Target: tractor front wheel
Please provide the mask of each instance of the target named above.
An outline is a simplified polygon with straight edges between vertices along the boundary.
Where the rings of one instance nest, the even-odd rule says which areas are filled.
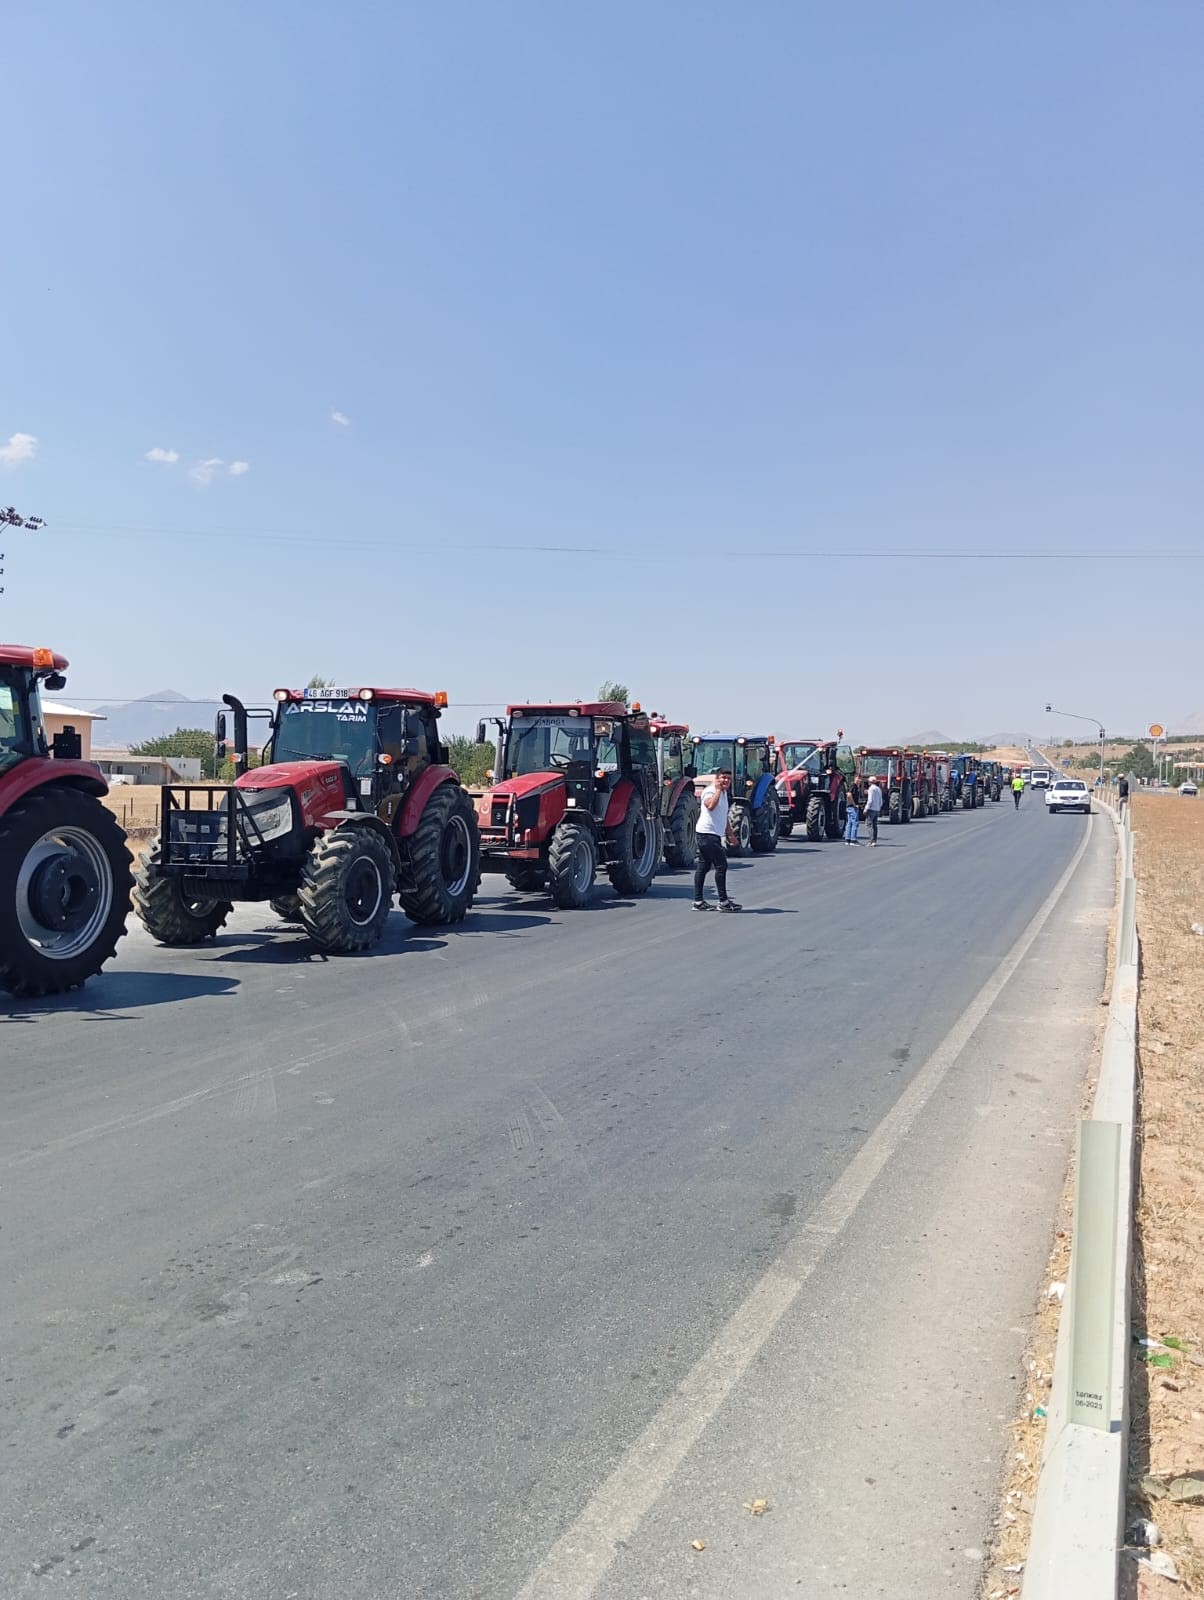
[[[85,792],[57,784],[27,794],[0,819],[0,988],[18,996],[61,993],[81,985],[114,955],[117,941],[123,935],[130,902],[130,858],[123,833],[112,814]]]
[[[736,842],[733,846],[729,846],[729,855],[740,856],[748,853],[751,847],[752,832],[751,821],[747,806],[742,802],[730,805],[728,819],[728,827]]]
[[[542,864],[525,860],[512,863],[505,868],[505,877],[512,888],[521,892],[540,892],[545,888],[546,872]]]
[[[817,842],[823,839],[826,829],[826,808],[823,798],[817,795],[812,797],[808,802],[806,814],[806,833],[809,840]]]
[[[146,853],[135,875],[134,908],[146,929],[158,943],[169,946],[184,946],[200,944],[215,936],[225,923],[233,905],[228,901],[186,895],[179,878],[165,876],[162,870],[162,840],[160,836]]]
[[[832,841],[843,839],[847,823],[847,813],[848,807],[847,796],[842,790],[834,807],[829,809],[827,821],[827,838]]]
[[[787,812],[783,811],[780,816],[779,823],[779,833],[782,838],[789,838],[793,833],[795,825],[792,816]]]
[[[902,797],[899,790],[890,790],[888,800],[888,810],[889,820],[893,825],[902,822]]]
[[[548,855],[549,890],[556,905],[562,909],[580,909],[587,904],[595,879],[597,867],[597,848],[592,829],[582,821],[564,819],[555,827]]]
[[[395,866],[388,842],[372,827],[354,824],[325,833],[316,839],[303,865],[301,885],[298,896],[301,923],[314,941],[329,953],[355,953],[375,945],[383,935],[391,907]]]
[[[401,868],[398,899],[405,914],[417,924],[445,925],[461,921],[473,903],[480,879],[480,843],[476,814],[468,793],[458,785],[449,781],[440,784],[430,796],[414,833],[400,842]]]
[[[697,822],[700,810],[700,803],[692,787],[688,787],[683,790],[670,816],[665,834],[665,858],[668,865],[678,868],[692,869],[697,852],[696,837]]]
[[[751,843],[754,853],[759,854],[771,853],[776,850],[779,836],[780,809],[776,791],[772,786],[767,789],[764,801],[753,817]]]
[[[649,817],[639,796],[633,795],[629,802],[626,815],[612,835],[617,857],[607,866],[607,875],[617,894],[624,896],[637,896],[646,893],[651,885],[661,855],[661,835],[658,817]]]

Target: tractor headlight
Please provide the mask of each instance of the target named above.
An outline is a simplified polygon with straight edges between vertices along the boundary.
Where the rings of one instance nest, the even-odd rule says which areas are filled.
[[[260,791],[244,791],[248,811],[260,838],[265,844],[290,833],[293,825],[293,808],[291,791],[287,789],[268,789]]]

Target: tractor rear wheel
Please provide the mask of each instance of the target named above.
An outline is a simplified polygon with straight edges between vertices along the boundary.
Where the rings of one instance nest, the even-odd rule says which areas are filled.
[[[661,854],[661,835],[658,818],[648,816],[642,800],[633,793],[623,820],[611,833],[611,841],[617,856],[607,867],[607,875],[613,888],[621,896],[637,896],[646,893],[651,885]]]
[[[728,826],[736,842],[734,846],[729,846],[729,854],[740,857],[751,849],[752,828],[748,808],[742,801],[729,806]]]
[[[329,831],[316,839],[304,862],[298,899],[301,923],[319,946],[330,953],[353,953],[375,945],[383,935],[391,907],[395,866],[388,842],[372,827],[354,824]]]
[[[692,787],[688,785],[682,792],[669,818],[665,834],[664,854],[667,864],[673,867],[692,869],[697,852],[696,841],[696,832],[700,803]]]
[[[511,887],[520,892],[539,892],[545,888],[546,871],[540,862],[525,861],[513,862],[505,868],[505,876]]]
[[[301,921],[299,900],[296,894],[292,894],[275,898],[270,901],[271,910],[282,920],[289,923],[297,923]]]
[[[446,780],[437,787],[427,801],[415,832],[399,842],[401,859],[399,898],[403,911],[415,923],[444,926],[462,920],[473,903],[480,879],[480,846],[476,814],[468,793],[457,784]]]
[[[899,790],[890,790],[888,800],[888,814],[890,823],[895,824],[902,822],[902,797]]]
[[[118,939],[124,934],[131,890],[130,859],[124,835],[114,816],[89,794],[60,784],[32,792],[12,806],[0,821],[0,988],[18,996],[59,993],[80,986],[114,955]]]
[[[162,840],[159,836],[145,855],[135,874],[134,908],[146,929],[157,942],[169,946],[184,946],[200,944],[213,937],[225,923],[232,909],[232,902],[186,895],[179,879],[165,876],[162,871]]]
[[[827,831],[827,839],[832,840],[843,839],[847,823],[847,814],[848,808],[847,795],[842,791],[838,797],[835,807],[828,810]]]
[[[808,802],[806,814],[806,833],[809,840],[817,842],[823,839],[826,829],[826,808],[824,800],[821,796],[815,795]]]
[[[964,810],[972,810],[974,807],[973,789],[968,785],[964,787],[962,797],[962,805]]]
[[[780,808],[776,791],[771,785],[767,790],[763,803],[754,814],[752,821],[751,845],[755,854],[771,853],[778,847]]]
[[[587,823],[565,818],[554,829],[548,856],[548,885],[552,898],[560,909],[580,909],[587,903],[593,886],[597,868],[597,847],[592,830]]]

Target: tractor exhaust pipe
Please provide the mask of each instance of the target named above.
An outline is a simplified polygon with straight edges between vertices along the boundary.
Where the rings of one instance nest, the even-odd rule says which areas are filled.
[[[246,773],[249,767],[248,748],[248,718],[245,706],[236,696],[227,693],[222,696],[223,701],[233,712],[234,754],[233,759],[235,780]],[[225,719],[223,714],[219,714],[218,724],[221,738],[224,743],[225,729]]]

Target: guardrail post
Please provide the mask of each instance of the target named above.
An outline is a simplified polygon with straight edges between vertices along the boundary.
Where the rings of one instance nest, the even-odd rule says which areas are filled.
[[[1115,1317],[1116,1240],[1121,1129],[1117,1122],[1083,1121],[1079,1123],[1069,1314],[1071,1318],[1071,1366],[1068,1421],[1108,1432],[1113,1421],[1113,1333]]]

